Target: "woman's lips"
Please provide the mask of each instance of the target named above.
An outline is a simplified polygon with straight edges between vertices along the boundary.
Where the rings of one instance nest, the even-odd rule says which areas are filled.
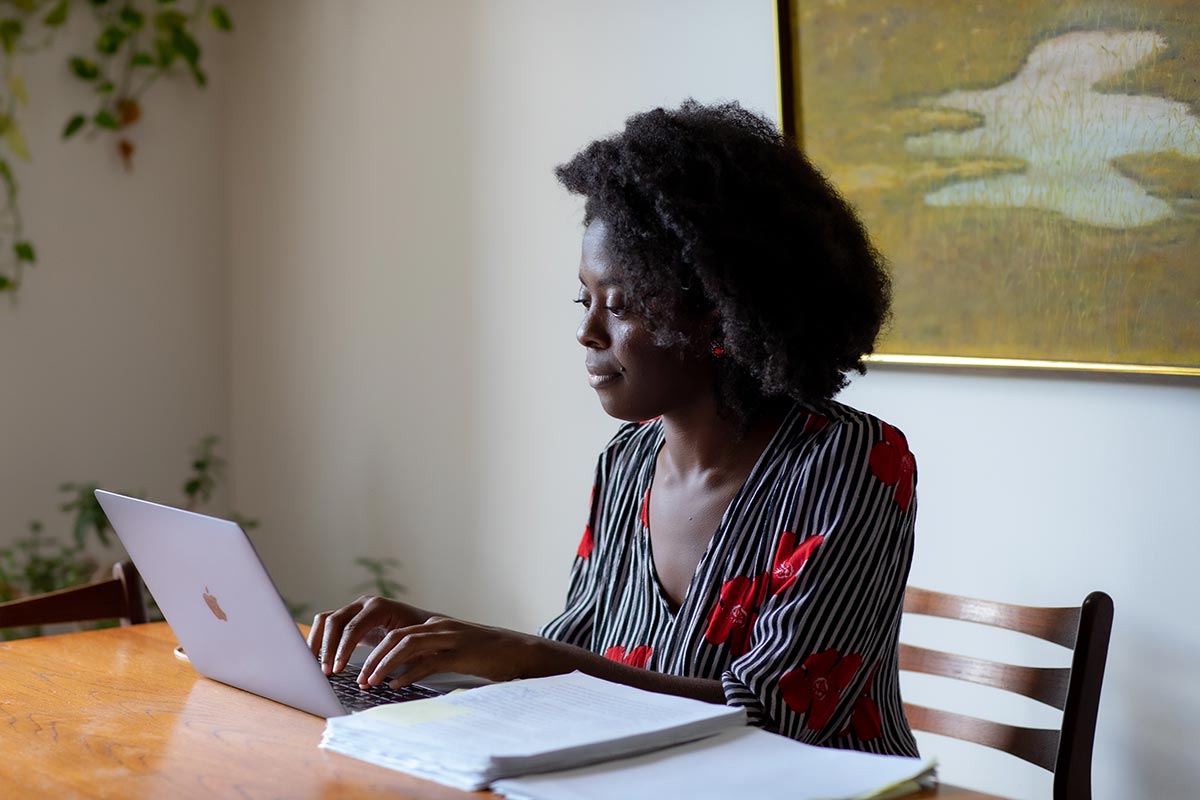
[[[588,377],[589,385],[594,389],[598,389],[606,387],[617,381],[621,377],[620,373],[595,373],[589,372]]]

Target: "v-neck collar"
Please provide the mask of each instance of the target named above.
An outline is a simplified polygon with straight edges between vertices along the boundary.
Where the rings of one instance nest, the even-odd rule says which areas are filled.
[[[657,468],[657,461],[665,442],[665,431],[660,420],[656,437],[651,449],[648,466],[644,469],[639,494],[644,505],[644,516],[639,514],[646,566],[646,576],[653,593],[668,618],[673,624],[694,598],[697,578],[704,570],[709,559],[723,538],[732,514],[744,503],[748,488],[761,481],[761,474],[773,459],[779,442],[793,425],[798,413],[809,413],[798,402],[789,408],[779,425],[756,460],[752,468],[731,499],[697,563],[680,604],[677,608],[673,608],[663,586],[655,565],[649,525],[649,508],[650,494]]]

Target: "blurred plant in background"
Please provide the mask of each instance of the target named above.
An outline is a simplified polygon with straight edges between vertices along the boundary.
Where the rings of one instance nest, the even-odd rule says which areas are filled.
[[[43,522],[35,519],[29,523],[27,535],[0,549],[0,602],[55,591],[94,580],[100,570],[93,543],[107,550],[113,544],[112,527],[95,497],[96,483],[63,483],[58,490],[66,496],[59,508],[71,518],[70,537],[66,543],[45,534]],[[224,477],[225,461],[217,451],[218,437],[209,435],[202,438],[193,449],[189,472],[182,485],[186,509],[196,511],[208,504]],[[368,572],[368,578],[355,591],[368,590],[383,597],[394,598],[406,589],[392,575],[399,566],[397,559],[361,557],[354,562]],[[0,641],[42,635],[42,628],[0,628]],[[231,512],[226,517],[236,522],[248,533],[260,526],[260,520]],[[306,615],[307,607],[283,598],[293,617],[299,619]],[[161,618],[150,597],[151,619]]]
[[[94,494],[99,485],[93,483],[63,483],[59,488],[66,498],[58,508],[71,516],[71,537],[64,545],[57,537],[45,535],[42,520],[29,522],[29,534],[6,547],[0,547],[0,602],[57,590],[87,582],[95,578],[99,564],[89,545],[93,542],[106,549],[112,546],[112,528]],[[187,509],[194,510],[209,501],[223,473],[224,460],[216,454],[217,436],[205,436],[194,449],[190,472],[183,485]],[[0,629],[0,638],[9,639],[41,634],[41,629]],[[232,515],[246,531],[258,527],[258,520]]]
[[[356,564],[364,568],[370,576],[368,580],[355,587],[355,591],[368,591],[384,598],[393,599],[405,591],[405,587],[392,578],[392,572],[398,568],[400,562],[393,558],[382,558],[360,557],[355,560]]]
[[[62,138],[71,138],[82,132],[90,138],[106,133],[116,137],[116,150],[126,167],[131,169],[136,148],[127,130],[141,118],[144,94],[162,77],[185,71],[201,89],[208,83],[195,31],[206,21],[219,32],[233,31],[233,19],[222,5],[210,5],[204,0],[0,0],[0,56],[3,64],[0,91],[0,185],[5,203],[0,208],[0,291],[15,295],[20,286],[24,267],[36,264],[36,250],[24,236],[24,224],[18,204],[18,183],[8,158],[31,161],[31,152],[18,121],[18,111],[30,103],[18,60],[53,46],[57,35],[81,5],[97,32],[88,51],[68,56],[69,72],[94,95],[93,108],[71,115],[63,127]]]

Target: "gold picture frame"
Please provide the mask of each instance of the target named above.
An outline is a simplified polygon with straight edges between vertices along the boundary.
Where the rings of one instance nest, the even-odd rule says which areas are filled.
[[[878,363],[1200,376],[1200,268],[1200,150],[1200,86],[1188,78],[1200,56],[1200,6],[1189,0],[1117,0],[1102,5],[1082,0],[1014,0],[1001,4],[898,0],[776,0],[781,125],[859,211],[876,244],[892,264],[895,287],[894,322],[871,361]]]

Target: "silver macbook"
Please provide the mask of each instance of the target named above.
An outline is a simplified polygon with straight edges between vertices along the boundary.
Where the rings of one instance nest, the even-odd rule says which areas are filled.
[[[356,686],[357,669],[350,667],[332,678],[325,676],[244,531],[236,523],[99,490],[94,493],[194,668],[203,676],[325,718],[376,705],[433,696],[442,692],[421,686],[391,691],[384,686],[364,691]]]

